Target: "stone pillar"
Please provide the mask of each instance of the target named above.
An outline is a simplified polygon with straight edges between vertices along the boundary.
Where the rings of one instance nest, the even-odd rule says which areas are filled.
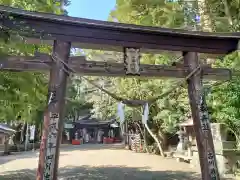
[[[228,164],[228,160],[226,156],[224,154],[224,148],[228,149],[232,149],[235,147],[231,147],[230,148],[231,144],[235,144],[230,142],[232,141],[227,141],[227,130],[225,125],[220,123],[211,123],[211,127],[213,140],[214,145],[216,154],[217,163],[220,175],[224,175],[230,168]],[[229,156],[228,158],[230,158]]]
[[[217,154],[222,153],[223,148],[223,144],[222,141],[226,141],[226,133],[221,130],[224,130],[224,125],[219,123],[211,123],[211,127],[213,140],[216,153]]]
[[[181,129],[178,133],[179,142],[177,146],[177,151],[181,153],[183,153],[185,149],[185,142],[184,144],[185,136],[185,132],[182,130]]]

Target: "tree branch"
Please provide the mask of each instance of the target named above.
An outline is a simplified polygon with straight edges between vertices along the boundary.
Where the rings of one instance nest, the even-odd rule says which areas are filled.
[[[228,22],[231,26],[232,27],[233,26],[233,22],[231,14],[229,8],[227,0],[222,0],[222,1],[224,5],[224,9],[226,17],[227,15]]]

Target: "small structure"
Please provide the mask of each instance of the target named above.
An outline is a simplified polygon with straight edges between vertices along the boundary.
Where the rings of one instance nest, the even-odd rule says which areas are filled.
[[[219,172],[222,176],[223,175],[227,173],[232,173],[232,172],[240,158],[240,151],[238,150],[237,150],[235,137],[232,132],[228,130],[225,124],[217,123],[211,123],[211,128],[214,145]],[[177,150],[174,156],[179,159],[188,160],[194,168],[195,167],[199,168],[199,157],[196,142],[196,137],[193,128],[193,122],[191,118],[188,119],[188,120],[180,124],[180,127],[182,127],[184,131],[184,137],[185,135],[184,143],[187,144],[187,148],[184,149],[182,154],[180,154]],[[179,141],[179,145],[183,142]]]
[[[192,159],[192,147],[196,146],[196,141],[193,126],[193,121],[191,117],[187,117],[189,118],[184,122],[180,124],[179,123],[180,129],[180,130],[178,133],[179,138],[179,142],[177,146],[177,149],[174,155],[174,157],[176,157],[178,161],[182,160],[190,162]]]
[[[85,143],[102,143],[106,140],[110,141],[115,142],[120,140],[120,131],[119,123],[114,119],[106,121],[104,121],[94,118],[89,117],[81,119],[75,122],[73,126],[74,126],[71,133],[71,139],[83,141],[81,142]]]
[[[7,154],[9,153],[8,146],[10,137],[16,132],[16,131],[11,128],[5,124],[0,124],[0,152],[4,152],[5,155],[5,153]]]
[[[234,169],[235,168],[236,168],[237,163],[240,159],[240,150],[237,150],[236,138],[234,134],[227,128],[225,124],[217,123],[211,123],[211,127],[213,140],[216,154],[217,163],[219,171],[220,174],[223,175],[229,173],[233,173]],[[192,165],[196,167],[199,167],[198,154],[197,147],[193,148],[193,152]]]

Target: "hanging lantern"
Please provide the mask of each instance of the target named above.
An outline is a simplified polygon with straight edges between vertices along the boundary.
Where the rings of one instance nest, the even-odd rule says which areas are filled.
[[[124,63],[126,74],[127,75],[140,75],[140,49],[136,48],[124,48]]]

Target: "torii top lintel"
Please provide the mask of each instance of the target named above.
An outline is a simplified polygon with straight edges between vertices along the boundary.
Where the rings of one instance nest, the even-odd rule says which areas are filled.
[[[101,49],[103,48],[107,50],[122,50],[122,47],[134,47],[143,49],[145,52],[150,49],[155,50],[184,51],[205,53],[218,54],[225,54],[237,50],[240,37],[240,33],[221,33],[193,32],[177,29],[172,29],[153,27],[142,26],[126,24],[85,19],[66,16],[35,12],[26,11],[14,8],[4,6],[0,6],[0,14],[6,14],[11,16],[11,18],[7,18],[7,16],[0,16],[0,23],[6,27],[15,30],[22,30],[22,35],[33,38],[39,39],[40,35],[43,40],[57,40],[70,41],[73,43],[78,43],[82,48]]]

